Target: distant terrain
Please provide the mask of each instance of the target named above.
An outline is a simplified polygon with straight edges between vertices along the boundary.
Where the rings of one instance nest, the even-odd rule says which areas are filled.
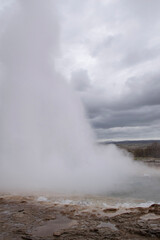
[[[160,167],[160,140],[143,140],[131,141],[127,140],[125,141],[105,141],[101,143],[104,144],[115,144],[122,149],[124,149],[131,153],[134,157],[135,160],[139,160],[144,162],[148,164],[148,165],[152,165]]]
[[[132,145],[136,146],[140,146],[145,145],[143,146],[149,145],[153,143],[160,143],[160,140],[132,140],[116,141],[107,141],[107,140],[100,143],[105,144],[114,144],[122,146],[123,145],[129,145],[133,146]]]

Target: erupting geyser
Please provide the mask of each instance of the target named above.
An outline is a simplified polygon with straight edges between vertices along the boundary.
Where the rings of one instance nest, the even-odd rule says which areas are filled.
[[[44,190],[64,191],[99,192],[105,192],[111,189],[119,183],[125,181],[127,177],[134,173],[136,167],[128,156],[114,146],[102,147],[96,146],[92,132],[85,118],[83,108],[77,97],[69,88],[60,75],[54,69],[54,60],[58,54],[59,32],[59,28],[56,15],[54,11],[54,1],[48,0],[18,0],[13,2],[11,6],[2,11],[1,17],[3,26],[1,34],[0,44],[1,70],[0,95],[0,190]]]

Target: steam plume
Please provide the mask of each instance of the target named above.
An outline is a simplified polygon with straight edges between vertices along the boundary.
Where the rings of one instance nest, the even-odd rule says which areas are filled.
[[[105,192],[114,188],[119,183],[124,181],[135,172],[136,167],[130,158],[114,146],[102,147],[98,147],[94,144],[95,140],[91,130],[86,120],[82,105],[77,97],[67,85],[59,74],[54,69],[54,60],[58,54],[59,44],[59,27],[55,10],[55,1],[47,0],[18,0],[13,2],[12,6],[5,11],[2,16],[6,21],[5,29],[2,35],[0,45],[0,52],[3,74],[1,80],[0,109],[1,113],[0,120],[0,190],[9,190],[37,190],[72,191],[74,190],[84,192]]]

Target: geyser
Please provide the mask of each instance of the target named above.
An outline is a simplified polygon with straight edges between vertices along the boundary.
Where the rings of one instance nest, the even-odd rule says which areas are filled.
[[[137,167],[128,156],[113,145],[106,147],[96,146],[94,137],[85,117],[83,108],[78,98],[61,77],[54,69],[54,61],[58,53],[59,43],[59,27],[55,11],[55,2],[50,0],[16,0],[2,12],[3,31],[0,42],[1,70],[0,103],[0,190],[36,190],[71,191],[90,192],[88,193],[106,192],[117,187],[137,171]]]

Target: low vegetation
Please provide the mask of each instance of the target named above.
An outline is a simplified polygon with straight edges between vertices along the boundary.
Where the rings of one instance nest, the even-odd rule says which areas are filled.
[[[133,154],[135,158],[140,158],[138,157],[146,158],[144,157],[155,158],[160,158],[160,143],[156,142],[153,143],[147,146],[140,146],[133,148],[129,148],[129,146],[127,150]]]

